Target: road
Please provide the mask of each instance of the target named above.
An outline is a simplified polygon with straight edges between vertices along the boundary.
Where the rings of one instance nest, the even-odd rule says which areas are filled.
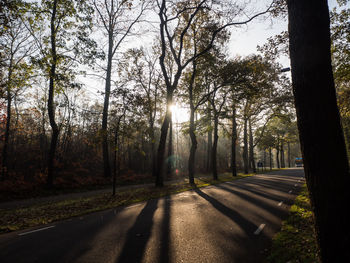
[[[0,236],[0,258],[2,263],[9,262],[152,262],[221,262],[261,262],[270,246],[273,235],[279,231],[282,219],[288,215],[288,210],[304,181],[302,169],[288,169],[268,174],[259,175],[217,185],[186,192],[125,207],[108,210],[44,226],[6,234]]]

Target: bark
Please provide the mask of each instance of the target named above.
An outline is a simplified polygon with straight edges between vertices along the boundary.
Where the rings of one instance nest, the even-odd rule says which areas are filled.
[[[189,182],[190,184],[194,184],[195,164],[195,157],[198,143],[196,138],[195,129],[195,117],[196,109],[194,104],[193,91],[195,78],[196,70],[196,61],[193,61],[192,66],[193,66],[192,73],[189,85],[189,93],[190,115],[190,120],[189,133],[191,141],[191,145],[189,158],[188,162]],[[196,54],[196,45],[194,49],[195,51]]]
[[[108,133],[107,129],[108,121],[108,116],[109,102],[111,86],[111,73],[112,69],[113,49],[113,32],[111,31],[110,30],[109,35],[108,51],[107,64],[106,81],[105,86],[105,90],[104,103],[102,121],[101,136],[102,134],[102,148],[103,156],[104,172],[104,176],[108,178],[111,174],[110,162],[108,144]]]
[[[195,156],[197,148],[197,144],[198,145],[195,133],[195,129],[194,118],[195,113],[193,105],[193,103],[191,103],[190,122],[189,133],[191,141],[191,145],[189,158],[188,162],[189,180],[190,184],[194,184],[195,164]]]
[[[288,167],[291,168],[291,155],[290,142],[287,143],[288,157]]]
[[[166,145],[167,134],[170,122],[171,117],[171,113],[169,109],[172,103],[173,95],[173,91],[168,89],[167,92],[167,96],[166,111],[164,119],[161,127],[161,131],[159,143],[157,153],[156,167],[155,174],[155,178],[156,182],[155,183],[156,187],[162,187],[164,184],[163,173],[164,161],[164,157]]]
[[[11,110],[12,98],[11,93],[10,86],[12,75],[12,59],[11,57],[10,66],[7,88],[7,110],[6,123],[4,139],[4,143],[2,153],[2,176],[1,178],[2,180],[6,179],[8,172],[8,162],[7,164],[8,148],[10,135],[11,115]]]
[[[118,156],[118,140],[119,126],[118,124],[115,130],[114,139],[114,163],[113,168],[114,166],[113,177],[113,190],[112,195],[115,196],[116,190],[116,183],[117,173],[119,173],[119,168],[118,161],[119,163]]]
[[[280,167],[280,159],[279,161],[280,156],[279,158],[280,153],[279,142],[277,142],[276,151],[276,163],[278,170]]]
[[[212,122],[211,119],[211,111],[209,103],[208,104],[208,113],[209,125],[210,127],[208,131],[207,138],[208,136],[207,143],[207,172],[211,172],[212,170],[212,139],[213,133],[211,127]]]
[[[170,117],[169,130],[168,147],[168,151],[167,174],[170,175],[172,174],[173,164],[173,128],[172,117],[172,113]]]
[[[243,142],[244,146],[243,147],[243,159],[244,169],[244,173],[247,174],[249,173],[248,167],[248,126],[248,120],[246,117],[244,120],[243,137]]]
[[[48,170],[47,183],[48,187],[52,187],[54,178],[54,165],[57,145],[59,133],[59,129],[56,123],[55,118],[55,113],[54,98],[55,88],[56,68],[57,64],[56,41],[55,22],[56,18],[57,0],[54,0],[53,7],[51,19],[51,52],[52,62],[50,70],[49,84],[48,103],[47,105],[48,109],[49,122],[52,130],[51,140],[49,152],[48,157]]]
[[[232,117],[232,126],[231,145],[231,169],[232,175],[233,177],[237,176],[237,169],[236,156],[236,152],[237,134],[237,129],[236,114],[236,110],[235,106],[233,106]]]
[[[285,164],[284,151],[284,143],[282,139],[281,143],[280,158],[280,162],[281,168],[285,168]]]
[[[300,0],[288,0],[289,28],[293,89],[298,122],[298,126],[306,179],[315,216],[315,230],[320,250],[321,262],[350,262],[350,254],[348,248],[350,241],[350,230],[348,226],[350,216],[346,208],[350,201],[350,191],[348,190],[350,183],[349,167],[343,133],[340,121],[332,72],[330,48],[330,25],[327,1],[313,0],[306,1]]]
[[[270,169],[271,171],[273,167],[271,166],[273,166],[272,153],[272,149],[270,146],[269,151],[269,161]]]
[[[250,166],[252,169],[254,174],[255,173],[256,173],[255,159],[254,156],[254,146],[252,130],[251,124],[251,120],[249,118],[249,160]]]
[[[214,114],[214,138],[212,150],[212,170],[213,178],[214,180],[218,180],[217,163],[217,153],[218,135],[218,126],[219,122],[218,118],[219,118],[218,114]]]

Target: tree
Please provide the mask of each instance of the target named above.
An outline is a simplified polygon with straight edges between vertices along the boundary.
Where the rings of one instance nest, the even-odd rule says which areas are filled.
[[[345,208],[350,200],[350,192],[348,188],[350,181],[349,166],[336,98],[332,69],[330,46],[330,25],[328,5],[326,0],[320,1],[313,0],[307,1],[288,0],[290,55],[291,59],[293,90],[298,121],[298,125],[306,179],[315,215],[315,226],[322,262],[343,262],[350,261],[350,254],[347,248],[350,241],[350,232],[348,226],[349,216]]]
[[[75,88],[82,86],[76,80],[76,76],[78,72],[74,70],[78,63],[84,64],[91,63],[96,54],[96,43],[89,38],[89,34],[92,26],[91,19],[92,9],[85,0],[81,1],[55,0],[54,1],[42,0],[41,4],[33,7],[33,16],[26,25],[30,31],[36,42],[38,55],[31,60],[40,68],[49,81],[49,85],[47,107],[50,125],[52,133],[51,136],[50,149],[48,154],[47,175],[47,186],[53,187],[54,177],[55,159],[60,130],[56,120],[56,115],[55,94],[68,87]],[[49,17],[49,21],[45,21],[46,17]],[[46,30],[47,25],[50,30]]]
[[[164,0],[158,0],[157,3],[159,9],[160,27],[160,35],[161,47],[160,64],[166,88],[166,109],[165,114],[161,128],[161,133],[158,147],[157,158],[157,168],[155,174],[156,182],[156,186],[163,186],[163,174],[164,158],[167,134],[171,118],[170,106],[172,105],[174,92],[177,88],[183,72],[188,65],[198,58],[205,54],[213,48],[214,41],[217,39],[218,34],[228,27],[233,26],[245,25],[257,17],[268,13],[272,7],[273,3],[265,11],[255,14],[243,21],[237,22],[232,22],[232,17],[241,14],[242,8],[235,4],[226,10],[222,10],[225,4],[232,5],[232,3],[224,1],[220,2],[205,0],[181,1],[175,1],[170,4]],[[184,54],[184,45],[187,40],[189,30],[195,21],[195,18],[200,14],[201,10],[207,9],[221,17],[220,22],[224,22],[219,24],[205,28],[210,40],[207,44],[202,47],[196,54]],[[174,62],[175,66],[175,72],[169,71],[166,66],[166,60],[170,60]]]
[[[333,67],[334,77],[337,94],[339,110],[340,110],[342,124],[344,132],[348,155],[350,154],[350,80],[350,12],[350,8],[343,8],[339,10],[335,8],[331,13],[331,35],[332,47],[331,45]],[[344,5],[345,6],[348,1],[338,1],[339,5]]]
[[[33,51],[33,41],[30,33],[25,26],[23,19],[25,19],[25,14],[30,5],[26,4],[21,1],[17,1],[16,5],[8,6],[7,12],[4,12],[4,20],[6,21],[6,25],[1,31],[0,49],[2,50],[1,55],[1,66],[4,71],[3,80],[3,84],[5,88],[7,105],[6,124],[4,139],[4,143],[2,151],[2,165],[1,170],[3,179],[7,176],[8,166],[7,160],[8,156],[8,151],[12,113],[12,99],[16,96],[16,92],[28,84],[30,78],[31,68],[29,61],[29,57]]]
[[[100,0],[92,0],[97,13],[98,21],[105,33],[107,38],[107,64],[105,68],[105,82],[104,105],[102,119],[101,135],[102,137],[102,146],[104,169],[104,175],[107,177],[111,175],[110,161],[108,145],[108,135],[107,131],[108,121],[108,113],[110,96],[113,65],[113,60],[115,57],[117,51],[120,47],[126,37],[130,35],[131,31],[135,25],[140,19],[147,7],[149,1],[143,1],[138,5],[134,6],[134,1],[130,0],[121,1],[115,0],[102,1]]]

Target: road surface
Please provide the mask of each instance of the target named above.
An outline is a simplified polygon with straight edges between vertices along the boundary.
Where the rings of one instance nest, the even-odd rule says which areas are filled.
[[[120,262],[218,262],[222,263],[245,262],[261,262],[265,257],[273,236],[280,228],[282,219],[288,215],[288,210],[304,181],[302,169],[289,169],[267,174],[259,175],[217,185],[186,192],[121,208],[112,209],[23,231],[0,235],[0,258],[2,263],[11,262]]]

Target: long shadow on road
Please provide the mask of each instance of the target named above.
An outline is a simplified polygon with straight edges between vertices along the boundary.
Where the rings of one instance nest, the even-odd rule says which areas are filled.
[[[118,258],[115,262],[117,263],[128,262],[141,262],[144,255],[145,249],[148,241],[151,235],[152,228],[153,224],[153,218],[154,214],[157,209],[158,205],[158,199],[154,199],[147,202],[145,206],[138,216],[132,228],[128,231],[125,243]]]
[[[241,226],[247,235],[251,235],[256,228],[257,226],[246,218],[245,218],[240,214],[236,211],[226,206],[212,197],[206,194],[199,189],[198,188],[194,190],[197,194],[207,201],[216,209],[224,215],[240,226]]]

